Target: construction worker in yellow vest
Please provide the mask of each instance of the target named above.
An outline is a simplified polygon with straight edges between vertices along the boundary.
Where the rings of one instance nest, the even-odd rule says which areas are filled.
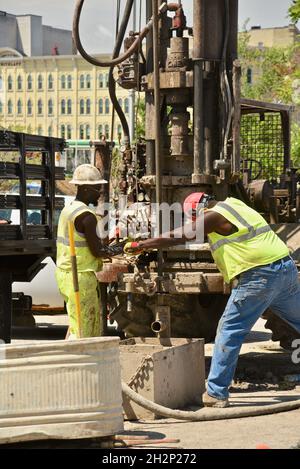
[[[246,336],[260,316],[269,308],[291,328],[296,337],[300,338],[300,285],[297,268],[284,242],[275,234],[262,216],[240,200],[230,197],[221,203],[204,193],[193,193],[185,200],[183,209],[192,219],[182,234],[182,228],[155,238],[126,244],[123,252],[136,254],[144,250],[169,247],[197,238],[197,231],[199,227],[203,230],[203,235],[208,237],[213,258],[225,281],[233,286],[231,294],[224,312],[219,322],[212,361],[207,386],[207,391],[203,397],[203,405],[210,407],[228,407],[228,389],[234,376],[240,349]]]
[[[81,337],[95,337],[100,335],[100,296],[97,279],[95,273],[102,269],[102,258],[113,256],[108,247],[104,246],[96,234],[97,224],[96,212],[90,206],[96,206],[99,198],[102,185],[108,182],[102,179],[100,173],[96,167],[88,164],[84,164],[77,167],[74,172],[73,179],[69,182],[77,186],[77,192],[76,199],[62,210],[59,220],[57,238],[57,264],[56,277],[59,289],[65,301],[69,318],[69,338],[78,338],[78,326],[75,305],[75,295],[73,285],[68,229],[68,222],[72,221],[74,225],[74,235],[77,263],[79,286],[81,317]]]

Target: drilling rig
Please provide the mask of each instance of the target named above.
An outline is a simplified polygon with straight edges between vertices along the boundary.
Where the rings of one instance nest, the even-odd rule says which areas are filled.
[[[80,41],[79,22],[84,0],[78,0],[74,20],[74,38],[79,52],[94,65],[110,67],[109,86],[111,100],[123,126],[124,141],[121,147],[123,166],[120,184],[121,195],[135,194],[135,201],[143,205],[152,201],[158,204],[182,203],[191,192],[204,192],[214,195],[218,201],[230,196],[239,198],[262,214],[289,246],[295,261],[299,264],[299,227],[300,211],[297,168],[293,168],[290,159],[290,119],[292,108],[281,104],[268,103],[241,98],[241,67],[238,57],[238,0],[193,0],[193,25],[187,25],[183,0],[176,3],[157,0],[145,0],[146,26],[139,32],[133,31],[125,38],[127,28],[134,0],[127,0],[111,61],[102,62],[86,53]],[[213,261],[208,244],[188,245],[140,255],[130,272],[120,274],[117,281],[107,285],[107,309],[126,336],[203,337],[208,341],[214,338],[219,319],[226,305],[232,287],[226,284]],[[115,66],[119,86],[145,94],[145,140],[132,145],[130,141],[129,126],[116,98]],[[275,331],[273,338],[285,345],[288,341],[288,335],[271,312],[266,312],[267,327]],[[161,220],[157,217],[157,229],[161,234]],[[265,146],[258,145],[264,139]],[[124,53],[120,50],[124,42]],[[267,127],[268,139],[264,134]]]

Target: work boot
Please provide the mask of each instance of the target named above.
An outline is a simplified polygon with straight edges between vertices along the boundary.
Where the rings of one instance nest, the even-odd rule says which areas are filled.
[[[204,406],[206,407],[223,408],[224,408],[229,406],[229,402],[227,398],[223,399],[219,399],[211,396],[206,392],[205,392],[202,397],[202,401]]]

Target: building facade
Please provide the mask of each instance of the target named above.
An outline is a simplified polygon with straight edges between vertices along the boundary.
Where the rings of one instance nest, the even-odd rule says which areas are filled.
[[[256,48],[285,47],[292,46],[300,41],[300,32],[296,25],[290,23],[290,25],[281,27],[267,28],[262,28],[259,26],[252,26],[250,30],[247,33],[249,37],[249,46]]]
[[[72,35],[71,31],[43,25],[41,16],[31,15],[13,15],[0,10],[0,56],[6,55],[8,50],[16,51],[21,55],[30,57],[37,56],[57,54],[65,55],[76,53],[76,49],[73,44]]]
[[[102,69],[91,65],[78,55],[60,55],[33,57],[25,57],[7,50],[7,56],[0,58],[0,126],[8,129],[43,135],[62,137],[68,139],[98,139],[104,136],[109,139],[111,134],[112,118],[112,105],[109,98],[108,85],[108,69]],[[130,107],[130,100],[128,91],[121,88],[117,84],[117,93],[119,102],[128,118],[129,117]],[[116,139],[121,136],[121,125],[116,117],[114,128],[114,138]],[[102,55],[104,59],[109,58]]]

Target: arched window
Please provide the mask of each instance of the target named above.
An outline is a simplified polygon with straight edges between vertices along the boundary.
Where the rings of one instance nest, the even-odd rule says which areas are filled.
[[[67,112],[68,114],[72,114],[72,100],[70,99],[68,99],[67,104]]]
[[[17,87],[18,91],[22,90],[22,81],[23,81],[21,76],[19,75],[17,78]]]
[[[32,115],[32,101],[29,99],[27,103],[27,113],[28,115]]]
[[[109,74],[106,74],[105,77],[105,86],[107,89],[109,82]]]
[[[252,83],[252,70],[251,68],[247,68],[247,84],[251,85]]]
[[[103,114],[103,99],[101,99],[103,98],[99,99],[98,104],[98,112],[99,114]]]
[[[53,115],[53,103],[52,99],[49,99],[48,102],[48,115]]]
[[[72,89],[72,76],[70,75],[68,75],[67,82],[68,89]]]
[[[104,126],[100,125],[98,127],[98,138],[100,141],[103,134],[103,127]]]
[[[82,141],[84,138],[84,125],[80,125],[79,130],[79,137]]]
[[[84,100],[82,98],[80,101],[80,114],[84,114],[85,109],[83,108],[85,108],[84,104]]]
[[[108,114],[110,113],[110,102],[108,98],[106,98],[105,101],[105,113]]]
[[[1,100],[0,101],[0,114],[4,113],[3,112],[3,104]]]
[[[80,78],[80,88],[83,89],[84,89],[85,82],[84,75],[81,75]]]
[[[39,136],[43,135],[43,130],[41,126],[39,126],[38,129],[38,134]]]
[[[109,125],[105,125],[105,136],[106,140],[109,140],[110,136],[110,134],[109,136],[110,130]]]
[[[103,74],[100,74],[98,80],[99,78],[99,88],[103,88],[104,86],[104,79]]]
[[[91,138],[90,125],[86,125],[86,138],[87,140]]]
[[[129,99],[127,98],[125,98],[124,103],[124,111],[127,115],[129,112]]]
[[[119,97],[118,102],[121,108],[123,107],[123,101],[121,97],[120,99]]]
[[[0,90],[4,89],[3,88],[3,80],[1,75],[0,77]]]
[[[49,90],[53,90],[53,77],[51,73],[48,77],[48,88]]]
[[[61,132],[60,131],[61,134],[61,138],[65,139],[65,125],[61,125],[61,130],[60,128]]]
[[[71,125],[68,125],[67,128],[67,139],[71,139],[72,137],[72,129]]]
[[[8,100],[8,114],[12,114],[13,112],[13,107],[12,100]]]
[[[11,75],[9,75],[8,78],[8,89],[10,92],[13,88],[13,81]]]
[[[120,125],[118,125],[117,130],[118,139],[121,140],[122,136],[122,126]]]
[[[41,75],[39,73],[38,78],[38,90],[42,90],[43,88],[43,79]]]
[[[48,136],[51,137],[53,136],[53,130],[51,124],[48,128]]]
[[[61,89],[65,89],[66,87],[66,79],[65,75],[62,75],[61,78]]]
[[[86,101],[86,114],[90,114],[91,112],[91,101],[92,100],[88,99]]]
[[[61,114],[66,114],[66,103],[64,99],[61,101]]]
[[[43,111],[43,104],[41,99],[39,99],[38,102],[38,115],[41,115]]]
[[[88,74],[86,77],[86,88],[89,89],[91,88],[91,76]]]
[[[17,112],[18,114],[22,114],[22,102],[20,98],[17,103]]]
[[[32,76],[30,75],[28,75],[27,80],[27,90],[30,90],[28,91],[32,90],[33,86]]]

